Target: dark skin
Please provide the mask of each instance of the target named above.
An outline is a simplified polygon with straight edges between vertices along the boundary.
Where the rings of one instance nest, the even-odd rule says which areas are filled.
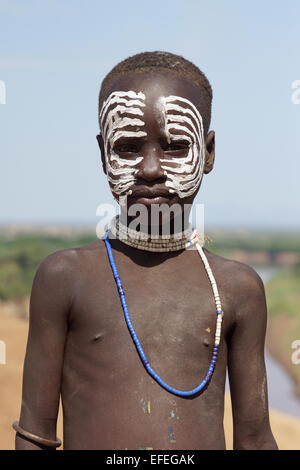
[[[55,253],[44,260],[37,271],[32,290],[30,308],[30,327],[24,369],[23,395],[20,425],[30,432],[49,439],[55,439],[59,399],[61,394],[64,413],[64,449],[137,449],[142,446],[157,449],[225,449],[223,422],[225,375],[228,366],[233,412],[235,449],[277,449],[269,424],[264,348],[267,315],[263,284],[256,272],[246,265],[226,259],[204,250],[217,281],[224,312],[219,358],[211,382],[201,394],[191,399],[181,398],[166,391],[151,378],[143,367],[124,320],[122,308],[103,240],[85,246]],[[196,251],[180,251],[173,253],[153,253],[137,250],[117,240],[111,240],[113,253],[123,285],[133,324],[151,365],[167,383],[178,389],[187,390],[198,385],[206,373],[214,341],[216,314],[212,289],[203,265]],[[154,97],[175,94],[193,102],[201,113],[201,90],[189,81],[167,73],[155,80],[142,74],[127,75],[117,79],[110,90],[141,91]],[[160,165],[164,142],[153,110],[150,105],[144,113],[148,139],[139,146],[144,158],[137,175],[136,185],[163,186],[165,181]],[[210,173],[214,160],[214,132],[206,132],[206,159],[204,173]],[[16,449],[39,449],[43,447],[17,435]],[[106,171],[102,138],[98,136],[104,171]],[[193,202],[196,192],[188,201],[180,201],[175,193],[169,202]]]

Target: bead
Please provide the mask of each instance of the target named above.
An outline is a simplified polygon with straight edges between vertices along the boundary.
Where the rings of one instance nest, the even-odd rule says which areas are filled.
[[[188,231],[182,233],[181,239],[177,240],[173,237],[162,236],[164,237],[154,236],[150,237],[122,226],[119,222],[114,233],[120,240],[134,247],[143,250],[160,252],[181,250],[190,246],[194,243],[201,258],[211,285],[215,300],[217,311],[217,315],[215,339],[212,356],[208,368],[206,375],[200,384],[195,388],[191,390],[185,391],[178,390],[165,383],[151,367],[132,324],[129,313],[125,297],[125,293],[115,264],[111,247],[109,241],[109,229],[106,230],[104,239],[110,263],[117,286],[124,313],[125,320],[140,357],[149,374],[164,388],[171,393],[181,396],[191,396],[201,391],[207,384],[210,380],[216,364],[221,336],[221,327],[223,314],[219,295],[216,282],[206,257],[199,242],[199,236],[195,232],[187,234]],[[191,239],[187,241],[187,236]]]

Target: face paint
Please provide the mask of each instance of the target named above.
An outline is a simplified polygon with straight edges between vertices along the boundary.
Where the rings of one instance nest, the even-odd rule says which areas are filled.
[[[169,188],[169,193],[175,193],[181,198],[188,197],[196,191],[202,180],[205,155],[204,135],[202,118],[199,112],[192,102],[184,98],[172,95],[167,97],[162,97],[156,102],[157,120],[169,144],[173,142],[185,140],[189,143],[189,149],[186,157],[161,158],[162,168],[167,178],[165,185]],[[137,167],[144,157],[140,155],[134,155],[130,159],[122,158],[114,151],[114,146],[119,139],[131,137],[139,138],[148,136],[146,132],[139,128],[145,126],[143,109],[145,105],[145,95],[141,92],[137,93],[133,91],[113,91],[103,104],[99,117],[100,125],[104,143],[105,158],[107,171],[107,177],[113,192],[119,196],[126,196],[133,192],[129,189],[136,183],[135,176],[138,171]]]
[[[136,138],[145,137],[147,133],[138,129],[146,124],[142,119],[144,114],[141,108],[145,107],[145,96],[142,92],[138,93],[131,91],[126,92],[122,91],[116,91],[111,93],[107,99],[103,104],[99,117],[100,125],[104,143],[105,158],[107,171],[107,177],[113,192],[120,196],[125,196],[132,193],[129,188],[135,183],[136,166],[143,160],[142,156],[135,155],[134,158],[129,159],[121,158],[114,150],[114,146],[119,139],[123,138],[134,137]]]
[[[196,107],[187,99],[178,96],[160,97],[157,103],[157,109],[160,116],[159,121],[168,142],[187,140],[189,143],[189,151],[186,157],[167,158],[161,159],[163,170],[168,179],[165,184],[169,189],[170,193],[176,193],[181,198],[192,195],[198,188],[202,180],[205,154],[204,135],[202,118]],[[174,163],[176,163],[177,167],[173,167]]]

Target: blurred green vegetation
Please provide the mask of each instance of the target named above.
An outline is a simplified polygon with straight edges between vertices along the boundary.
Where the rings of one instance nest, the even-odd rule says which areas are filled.
[[[253,232],[243,231],[216,231],[209,231],[208,229],[207,235],[211,238],[212,242],[207,245],[208,249],[218,254],[222,255],[225,251],[232,250],[261,251],[267,251],[270,253],[287,252],[300,253],[300,234],[297,232],[290,232],[290,233],[274,231],[275,232],[269,232],[257,231]]]
[[[37,232],[27,233],[17,232],[13,235],[0,231],[0,299],[5,300],[13,298],[20,298],[29,295],[34,275],[38,266],[45,257],[58,250],[81,246],[96,240],[96,235],[92,230],[83,232],[69,230],[57,235],[51,235],[45,232]],[[300,252],[300,233],[248,232],[236,232],[220,231],[207,232],[212,241],[206,245],[209,250],[226,257],[231,250],[259,251],[266,251],[270,253],[287,252]],[[279,292],[287,292],[296,290],[296,280],[291,287],[289,278],[281,281]],[[279,293],[275,295],[272,290],[272,299],[274,296],[274,312],[279,311],[281,295]]]
[[[273,330],[271,326],[272,333],[269,337],[268,342],[268,346],[271,352],[275,357],[290,373],[296,383],[296,393],[300,398],[300,369],[291,362],[292,347],[293,341],[300,339],[300,265],[296,265],[286,270],[282,270],[266,284],[266,293],[270,325],[278,325]]]
[[[283,269],[273,278],[266,284],[266,294],[268,302],[268,310],[270,315],[273,316],[280,314],[300,319],[300,264],[298,264],[287,270]]]
[[[96,240],[96,235],[92,233],[90,234],[71,236],[53,236],[42,234],[20,234],[11,238],[4,235],[0,236],[0,299],[5,300],[13,298],[20,298],[29,295],[34,275],[38,266],[45,257],[58,250],[80,246]]]

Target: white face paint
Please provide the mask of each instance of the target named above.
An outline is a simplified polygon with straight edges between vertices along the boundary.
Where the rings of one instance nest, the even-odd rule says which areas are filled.
[[[169,144],[173,141],[178,141],[187,140],[189,143],[189,150],[187,156],[179,158],[167,158],[161,159],[162,167],[168,179],[165,184],[169,189],[170,193],[176,193],[181,198],[187,197],[193,194],[199,186],[202,180],[205,156],[205,149],[203,123],[201,115],[195,106],[187,99],[177,96],[160,97],[157,103],[157,109],[160,114],[160,119],[164,133]]]
[[[125,196],[132,193],[129,188],[135,183],[136,166],[143,160],[142,156],[137,155],[132,158],[128,159],[121,158],[114,150],[114,146],[117,141],[122,138],[135,137],[145,137],[147,133],[138,129],[146,124],[141,118],[144,114],[141,108],[145,107],[145,96],[142,92],[138,93],[131,91],[126,92],[122,91],[116,91],[111,93],[107,99],[103,104],[99,117],[100,125],[104,143],[105,158],[107,171],[107,176],[113,192],[120,196]],[[129,115],[125,117],[124,114]]]
[[[202,118],[196,107],[187,99],[177,96],[160,97],[156,104],[157,118],[168,143],[185,140],[189,142],[188,154],[184,157],[161,158],[162,168],[167,178],[165,185],[169,188],[169,193],[175,193],[181,198],[188,197],[196,191],[202,180],[205,155],[204,135]],[[138,171],[137,167],[144,157],[140,155],[134,155],[129,159],[121,158],[114,150],[114,146],[118,139],[132,137],[138,138],[148,136],[145,131],[139,129],[145,125],[143,118],[144,114],[142,110],[145,106],[145,95],[141,92],[137,93],[133,91],[113,91],[103,104],[99,117],[100,125],[103,138],[108,181],[113,192],[121,197],[131,194],[130,187],[136,183],[135,175]]]

